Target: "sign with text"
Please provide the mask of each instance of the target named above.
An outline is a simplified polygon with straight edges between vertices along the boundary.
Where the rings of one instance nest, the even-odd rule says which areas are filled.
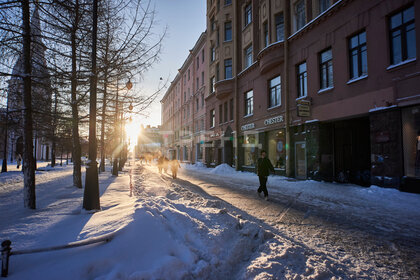
[[[305,105],[299,104],[297,107],[297,115],[300,117],[310,117],[310,107],[309,105]]]
[[[265,120],[264,123],[266,126],[269,125],[270,125],[283,122],[284,120],[283,116],[281,115],[279,116],[273,117]]]
[[[248,124],[241,126],[241,130],[243,131],[253,129],[255,128],[255,124],[253,123],[249,123],[251,124]]]

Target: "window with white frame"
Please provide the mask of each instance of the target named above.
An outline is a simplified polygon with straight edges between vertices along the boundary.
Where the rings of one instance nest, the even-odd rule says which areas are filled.
[[[403,61],[415,58],[416,56],[416,42],[415,19],[415,11],[414,6],[411,6],[393,15],[389,19],[390,36],[391,50],[391,64],[397,64]]]
[[[232,39],[232,22],[230,21],[226,22],[225,21],[224,28],[224,41],[231,41]]]
[[[284,39],[284,17],[282,13],[275,15],[275,19],[276,37],[276,41],[283,41]]]
[[[253,91],[251,90],[247,92],[246,92],[244,96],[244,100],[245,110],[244,109],[245,116],[252,115],[253,113]]]
[[[225,79],[229,79],[232,78],[232,59],[225,59],[224,64],[224,77]]]
[[[295,23],[296,31],[302,28],[306,23],[305,6],[305,1],[303,0],[297,1],[294,7],[295,17]]]
[[[252,22],[252,4],[248,4],[248,6],[247,4],[245,8],[244,19],[244,26],[246,26]]]
[[[333,87],[333,71],[332,56],[332,52],[331,48],[328,49],[320,53],[320,81],[321,89],[324,89]]]
[[[211,110],[210,111],[210,128],[213,128],[215,125],[215,110],[213,109]]]
[[[273,107],[278,106],[281,104],[281,78],[282,77],[278,76],[269,81],[269,107]]]
[[[354,79],[363,76],[367,75],[368,68],[367,61],[366,33],[367,32],[363,31],[356,35],[351,37],[349,40],[349,51],[350,59],[349,57],[350,64],[349,62],[350,68],[350,79]]]
[[[303,62],[297,66],[297,72],[298,90],[298,97],[303,97],[307,96],[307,69],[306,62]]]
[[[251,45],[245,49],[244,56],[244,65],[245,67],[243,68],[246,68],[252,65],[253,58],[252,57],[252,45]]]

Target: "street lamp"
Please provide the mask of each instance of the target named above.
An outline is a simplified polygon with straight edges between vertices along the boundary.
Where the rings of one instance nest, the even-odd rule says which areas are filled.
[[[121,153],[119,150],[123,147],[120,147],[120,142],[122,142],[122,135],[121,137],[121,141],[119,141],[118,125],[119,121],[118,122],[119,108],[119,96],[118,79],[117,81],[116,96],[115,107],[116,105],[115,122],[115,136],[116,144],[114,150],[113,160],[113,164],[112,175],[114,176],[118,176],[118,171],[122,169],[119,168],[119,158]],[[129,90],[131,89],[133,85],[131,81],[130,80],[126,83],[125,87]],[[121,119],[120,129],[122,132],[122,116]],[[132,108],[131,102],[130,104],[131,108]]]

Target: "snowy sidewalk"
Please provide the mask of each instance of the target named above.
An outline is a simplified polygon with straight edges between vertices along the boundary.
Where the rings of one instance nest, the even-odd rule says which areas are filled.
[[[22,183],[11,175],[0,175],[0,211],[7,214],[7,219],[0,219],[0,240],[11,239],[13,249],[24,249],[44,247],[83,240],[113,232],[119,232],[110,243],[58,251],[18,256],[12,256],[10,260],[9,279],[414,279],[419,278],[418,268],[412,265],[418,263],[419,244],[403,244],[402,240],[418,242],[420,196],[376,188],[362,188],[349,185],[337,191],[338,186],[317,182],[290,182],[280,177],[270,177],[268,184],[272,201],[267,202],[256,197],[255,188],[258,178],[253,174],[237,172],[223,166],[218,169],[207,169],[195,166],[183,166],[179,179],[173,180],[168,174],[159,175],[155,166],[137,166],[133,168],[133,195],[130,196],[128,169],[115,179],[107,172],[100,175],[101,211],[91,215],[81,210],[83,190],[72,188],[71,166],[37,174],[37,210],[23,209]],[[377,225],[394,225],[392,229],[375,229]],[[405,263],[407,248],[411,248],[412,258]],[[356,225],[369,226],[366,231]],[[403,224],[410,228],[402,229]]]

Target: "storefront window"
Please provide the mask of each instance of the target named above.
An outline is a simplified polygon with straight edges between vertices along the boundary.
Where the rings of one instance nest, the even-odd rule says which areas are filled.
[[[268,132],[268,158],[271,162],[275,168],[279,168],[284,169],[285,167],[285,134],[283,129],[281,130],[277,130]]]
[[[420,178],[420,106],[407,108],[402,110],[403,136],[404,160],[404,165],[405,175],[409,177],[416,177]]]
[[[256,162],[258,158],[257,153],[257,147],[258,143],[257,134],[246,134],[248,135],[244,135],[244,145],[243,143],[244,151],[244,165],[247,166],[255,166]]]

